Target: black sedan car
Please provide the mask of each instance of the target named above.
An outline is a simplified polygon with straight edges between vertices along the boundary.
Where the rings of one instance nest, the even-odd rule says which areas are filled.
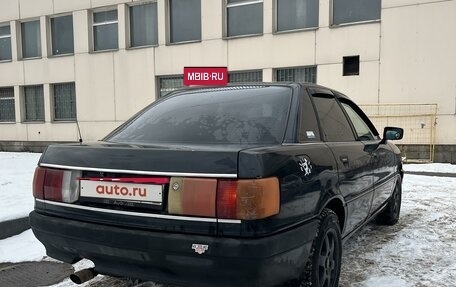
[[[97,273],[141,279],[183,286],[275,286],[285,283],[289,286],[337,286],[341,268],[342,241],[374,217],[380,224],[395,224],[398,220],[401,202],[401,181],[403,174],[399,149],[389,141],[403,138],[403,129],[386,127],[381,138],[373,125],[357,105],[339,92],[318,85],[289,83],[262,84],[191,88],[177,91],[147,107],[98,143],[88,144],[50,145],[43,154],[36,169],[33,186],[35,209],[30,215],[33,232],[44,245],[49,256],[72,264],[86,257],[95,263],[94,269],[82,271],[72,277],[75,282],[81,282]]]

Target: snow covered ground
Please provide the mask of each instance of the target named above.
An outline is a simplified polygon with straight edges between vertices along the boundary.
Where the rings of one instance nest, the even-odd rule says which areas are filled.
[[[452,287],[456,286],[456,178],[406,175],[403,184],[403,198],[401,218],[396,226],[379,226],[374,223],[369,224],[348,240],[344,247],[342,270],[340,286],[345,287]],[[0,221],[26,215],[33,207],[31,188],[33,172],[40,154],[12,153],[0,153]],[[19,235],[0,241],[0,262],[10,262],[52,260],[46,257],[44,248],[34,237],[30,230]],[[79,286],[103,287],[160,286],[150,282],[140,284],[127,280],[98,275],[95,279]],[[456,166],[447,164],[411,164],[404,167],[405,171],[416,171],[450,173],[456,173]],[[78,270],[92,266],[91,261],[81,261],[73,266]],[[66,280],[52,287],[70,287],[78,286]]]
[[[416,175],[405,175],[403,183],[403,198],[400,222],[394,226],[379,226],[374,223],[369,224],[359,232],[345,244],[342,264],[341,287],[406,287],[443,286],[452,287],[456,286],[456,178],[420,176]],[[427,171],[432,170],[434,164],[425,164],[415,171]]]
[[[456,165],[454,165],[446,163],[435,163],[431,164],[405,164],[403,167],[405,171],[415,172],[426,172],[445,173],[455,173],[456,175]]]
[[[34,203],[32,193],[33,174],[41,154],[35,153],[18,153],[0,152],[0,221],[4,221],[28,216],[29,212],[33,209]]]

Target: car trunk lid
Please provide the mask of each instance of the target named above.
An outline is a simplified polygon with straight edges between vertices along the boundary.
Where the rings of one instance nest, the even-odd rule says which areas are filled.
[[[106,143],[101,142],[96,144],[88,144],[52,145],[48,147],[39,162],[39,171],[35,174],[41,174],[41,179],[36,178],[35,183],[44,187],[41,193],[33,191],[37,200],[36,209],[49,214],[92,222],[127,227],[135,227],[143,229],[187,233],[216,235],[217,231],[216,202],[217,180],[237,178],[238,153],[246,147],[240,146],[200,146],[196,147],[144,146]],[[72,190],[80,196],[70,196]]]

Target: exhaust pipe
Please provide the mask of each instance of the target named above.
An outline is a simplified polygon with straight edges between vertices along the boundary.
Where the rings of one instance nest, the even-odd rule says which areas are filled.
[[[92,279],[99,274],[93,269],[95,268],[87,268],[74,273],[75,274],[71,274],[70,277],[71,281],[75,283],[76,284],[81,284],[86,282]]]

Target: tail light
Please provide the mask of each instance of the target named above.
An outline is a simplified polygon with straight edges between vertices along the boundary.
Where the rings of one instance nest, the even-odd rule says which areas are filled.
[[[33,194],[36,198],[69,203],[76,202],[79,198],[79,181],[76,179],[82,176],[80,171],[61,170],[38,167],[36,167],[33,183]]]
[[[279,183],[277,178],[271,177],[271,178],[248,180],[220,180],[217,191],[217,217],[220,218],[235,219],[252,220],[265,218],[279,213],[280,201]]]
[[[248,180],[225,180],[194,178],[187,178],[173,177],[170,182],[168,196],[168,212],[172,214],[215,217],[225,219],[233,219],[252,220],[265,218],[273,215],[278,214],[280,205],[280,192],[278,178],[271,178]]]
[[[168,209],[169,213],[211,217],[216,217],[216,195],[217,179],[189,178],[185,178],[173,177],[170,182],[170,186],[168,196],[169,204]]]

